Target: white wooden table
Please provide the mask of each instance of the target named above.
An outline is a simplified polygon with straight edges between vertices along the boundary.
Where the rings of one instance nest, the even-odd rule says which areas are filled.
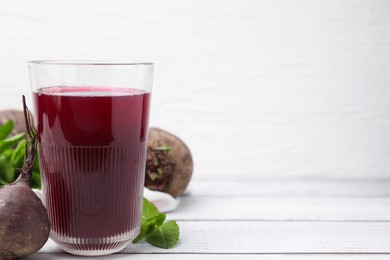
[[[116,254],[100,257],[99,259],[257,259],[366,259],[374,260],[390,259],[390,179],[361,180],[325,179],[256,179],[252,178],[217,180],[193,180],[186,196],[182,197],[180,205],[174,212],[168,213],[168,218],[176,219],[181,229],[181,237],[179,245],[169,250],[160,249],[145,243],[131,246]],[[72,256],[65,253],[50,240],[38,253],[24,259],[30,260],[61,259],[85,259],[85,257]]]

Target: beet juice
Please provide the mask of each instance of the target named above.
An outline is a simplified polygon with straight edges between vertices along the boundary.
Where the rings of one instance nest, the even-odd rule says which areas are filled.
[[[150,93],[142,90],[94,87],[47,87],[33,93],[38,129],[38,141],[44,199],[51,224],[51,237],[67,251],[73,253],[94,255],[97,251],[114,252],[124,247],[139,233],[144,179],[147,131],[150,100]]]

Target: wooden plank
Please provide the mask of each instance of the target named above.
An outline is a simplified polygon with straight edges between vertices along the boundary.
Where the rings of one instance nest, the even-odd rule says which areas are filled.
[[[320,197],[390,197],[390,179],[324,179],[286,178],[282,179],[278,178],[273,179],[255,178],[241,178],[238,176],[234,179],[226,179],[222,180],[212,179],[196,179],[192,180],[186,194],[196,196],[208,196],[210,195],[228,197],[227,196],[263,196],[271,197],[275,196],[282,197],[311,197],[315,196]]]
[[[352,222],[280,222],[232,221],[228,222],[222,221],[205,221],[201,222],[191,221],[178,221],[181,231],[180,243],[174,248],[167,250],[154,247],[146,243],[131,244],[120,253],[128,253],[151,254],[155,253],[168,254],[308,254],[338,254],[342,253],[353,254],[390,254],[390,223]],[[50,240],[39,253],[59,253],[63,252]]]
[[[390,259],[390,198],[388,190],[390,182],[378,180],[366,181],[355,180],[351,181],[329,180],[270,180],[222,181],[196,180],[191,183],[189,196],[182,196],[179,208],[167,214],[169,219],[177,219],[181,229],[181,241],[178,246],[170,250],[159,249],[144,243],[129,246],[119,254],[104,257],[104,259],[124,259],[130,257],[141,259],[264,259],[376,259]],[[44,259],[85,259],[66,254],[50,240],[39,253],[26,259]]]
[[[357,198],[315,197],[295,197],[291,198],[285,197],[230,197],[196,196],[192,196],[182,197],[178,208],[173,212],[168,213],[168,218],[179,220],[279,220],[314,221],[390,221],[390,198]]]
[[[207,260],[211,259],[216,260],[233,260],[237,259],[248,260],[298,260],[302,259],[307,260],[389,260],[390,255],[384,254],[353,254],[355,255],[337,254],[326,255],[306,254],[280,255],[269,255],[253,254],[249,255],[245,254],[169,254],[171,253],[163,254],[122,254],[117,254],[109,255],[98,258],[101,259],[126,259],[149,260]],[[50,260],[54,259],[61,260],[85,260],[87,257],[80,257],[67,254],[44,254],[38,253],[22,259],[28,260]]]
[[[328,223],[318,222],[314,223],[298,222],[191,222],[179,222],[182,231],[180,244],[169,251],[153,247],[145,243],[126,248],[124,252],[153,253],[214,253],[218,254],[235,253],[339,253],[390,253],[390,223]]]

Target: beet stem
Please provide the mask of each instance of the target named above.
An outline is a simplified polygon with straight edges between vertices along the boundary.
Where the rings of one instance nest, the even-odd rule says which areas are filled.
[[[21,181],[26,183],[31,186],[32,175],[34,162],[36,158],[36,145],[37,133],[34,124],[33,117],[26,104],[25,97],[23,94],[23,108],[27,134],[27,140],[25,150],[25,156],[23,165],[21,169],[19,169],[20,175],[16,182]]]

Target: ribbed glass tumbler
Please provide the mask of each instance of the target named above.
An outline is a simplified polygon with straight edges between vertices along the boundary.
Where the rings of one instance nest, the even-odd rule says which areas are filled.
[[[151,95],[153,63],[98,62],[88,61],[30,61],[29,67],[35,115],[38,131],[38,146],[44,202],[51,222],[51,238],[67,252],[79,255],[102,255],[116,252],[125,248],[139,232],[140,227],[145,165],[149,111]]]

